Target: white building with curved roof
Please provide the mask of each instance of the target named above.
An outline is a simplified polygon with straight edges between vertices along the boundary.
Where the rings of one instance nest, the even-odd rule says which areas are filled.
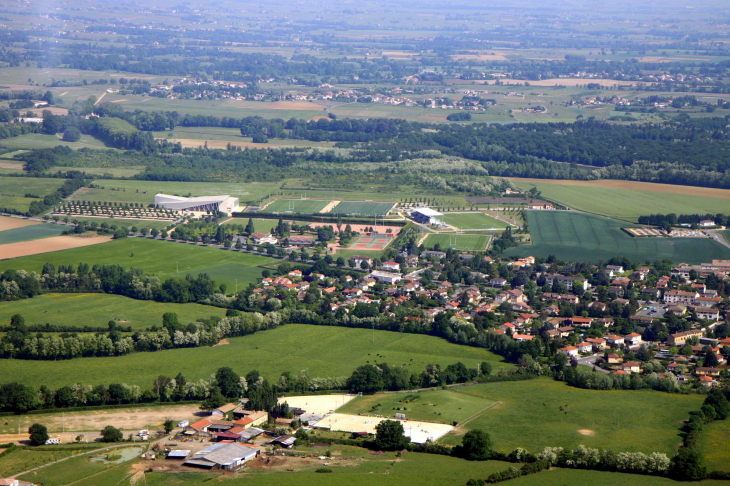
[[[191,197],[189,198],[163,194],[155,194],[155,205],[164,208],[180,211],[203,212],[212,212],[217,211],[227,213],[231,213],[239,209],[239,199],[228,195],[212,196]]]

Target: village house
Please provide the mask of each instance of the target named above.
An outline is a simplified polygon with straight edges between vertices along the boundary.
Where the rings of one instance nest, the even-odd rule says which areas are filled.
[[[599,350],[603,350],[607,348],[607,343],[605,339],[601,338],[586,338],[585,341],[590,342],[593,346],[594,350],[599,351]]]
[[[569,291],[572,289],[574,284],[577,284],[585,290],[587,290],[589,286],[588,282],[585,278],[581,277],[575,277],[556,274],[547,274],[546,277],[546,284],[552,287],[556,281],[560,284],[565,285]]]
[[[559,352],[567,356],[568,357],[578,357],[578,353],[579,351],[577,347],[573,346],[567,346],[562,348],[561,349],[560,347]]]
[[[640,364],[636,362],[624,362],[626,363],[622,363],[622,370],[627,373],[640,373],[641,371]]]
[[[690,292],[673,289],[664,293],[663,299],[664,303],[677,304],[691,305],[699,296],[698,292]]]
[[[699,339],[703,334],[701,330],[696,329],[694,330],[684,331],[676,333],[670,335],[667,341],[669,345],[675,345],[679,346],[684,345],[687,340],[692,337],[696,337]]]
[[[618,364],[622,363],[623,359],[617,354],[613,353],[609,353],[606,357],[607,363],[610,364]]]
[[[494,278],[490,279],[490,285],[494,287],[502,287],[507,284],[507,280],[503,278]]]
[[[612,346],[619,346],[623,345],[625,341],[623,336],[615,335],[608,335],[605,337],[608,344]]]
[[[636,333],[631,333],[623,337],[624,338],[625,342],[630,345],[638,345],[642,343],[642,338],[640,334]]]
[[[593,348],[593,347],[592,343],[588,342],[582,342],[575,345],[578,349],[579,353],[584,354],[591,353]]]

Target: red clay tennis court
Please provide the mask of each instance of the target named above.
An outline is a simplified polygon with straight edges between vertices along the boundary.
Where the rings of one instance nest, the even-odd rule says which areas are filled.
[[[372,234],[374,235],[362,236],[357,239],[351,247],[356,249],[377,250],[381,250],[386,247],[394,238],[386,235],[380,234]]]

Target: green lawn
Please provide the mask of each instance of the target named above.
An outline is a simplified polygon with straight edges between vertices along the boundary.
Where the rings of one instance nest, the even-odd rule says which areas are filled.
[[[594,186],[579,186],[514,180],[515,185],[522,189],[530,189],[535,186],[546,199],[583,211],[634,222],[638,221],[638,216],[661,213],[692,214],[703,214],[730,213],[730,199],[661,192]]]
[[[673,486],[695,485],[714,486],[727,485],[729,481],[711,481],[707,480],[700,482],[679,482],[666,478],[653,476],[597,471],[566,469],[553,469],[511,480],[505,483],[509,486],[556,486],[579,485],[604,486],[614,486],[618,485],[627,486]]]
[[[69,229],[70,228],[64,225],[48,224],[39,224],[29,226],[0,231],[0,245],[5,244],[27,241],[56,236]]]
[[[27,211],[31,202],[38,199],[29,197],[25,197],[25,194],[31,194],[35,196],[40,196],[41,199],[45,196],[52,193],[62,186],[65,181],[64,179],[50,178],[22,177],[0,177],[0,208],[11,208],[20,211]]]
[[[473,394],[462,393],[463,387],[457,387],[446,390],[442,390],[402,394],[379,394],[364,396],[350,402],[338,410],[338,413],[377,415],[394,417],[396,413],[403,413],[410,420],[420,420],[446,423],[461,422],[495,404],[496,402]]]
[[[453,226],[458,229],[465,230],[482,230],[494,228],[502,229],[508,227],[507,223],[496,219],[480,212],[473,212],[469,213],[445,213],[443,219],[446,224]]]
[[[212,347],[193,348],[137,353],[119,357],[101,358],[83,358],[57,362],[18,360],[3,360],[3,381],[18,381],[31,386],[50,385],[54,388],[79,382],[92,384],[118,382],[137,384],[147,389],[157,375],[175,376],[179,371],[190,381],[208,377],[222,366],[229,366],[242,375],[256,368],[269,380],[277,380],[281,373],[287,371],[298,373],[306,369],[311,377],[329,377],[348,376],[357,367],[377,360],[394,365],[404,365],[409,371],[420,373],[427,364],[439,364],[443,367],[461,360],[469,368],[485,360],[491,362],[495,369],[509,368],[513,365],[502,362],[500,357],[482,349],[451,344],[442,339],[430,336],[360,329],[289,324],[278,328],[247,336],[228,339],[231,344]]]
[[[155,194],[160,193],[183,196],[228,195],[239,198],[241,205],[247,202],[256,202],[275,191],[281,186],[281,182],[232,183],[157,181],[125,180],[107,180],[101,179],[93,182],[100,188],[88,188],[82,189],[75,194],[73,200],[84,200],[114,202],[142,203],[149,204],[154,203]]]
[[[700,434],[701,442],[701,453],[705,460],[705,464],[709,471],[716,470],[721,471],[730,472],[730,450],[727,445],[730,444],[730,420],[714,421],[705,427]]]
[[[307,214],[311,214],[318,213],[328,205],[332,201],[305,199],[279,199],[269,204],[265,209],[266,212],[270,212],[283,213],[287,212]]]
[[[677,262],[700,263],[716,259],[730,259],[730,250],[713,240],[706,238],[637,238],[629,236],[620,228],[633,226],[624,222],[582,213],[563,211],[528,211],[527,218],[533,244],[509,249],[505,252],[505,256],[525,256],[546,257],[553,255],[560,259],[571,261],[580,261],[597,263],[600,259],[607,260],[615,256],[623,256],[636,261],[653,261],[659,259],[667,259]]]
[[[438,244],[440,249],[445,250],[452,246],[458,250],[463,250],[484,251],[489,241],[489,236],[485,235],[463,234],[458,235],[454,233],[449,234],[429,234],[424,242],[424,247],[428,249],[432,249]]]
[[[385,216],[392,208],[395,203],[389,202],[352,201],[343,201],[330,211],[332,214],[354,215],[373,216]]]
[[[48,323],[58,325],[73,326],[81,328],[85,326],[94,327],[106,327],[108,322],[113,320],[122,326],[130,326],[134,329],[146,329],[154,325],[161,326],[162,315],[167,312],[176,312],[181,322],[187,324],[201,318],[208,318],[212,316],[225,316],[225,309],[199,304],[177,304],[135,300],[122,296],[103,294],[74,294],[46,294],[18,301],[0,302],[0,325],[7,325],[14,314],[22,314],[27,325],[42,325]]]
[[[234,289],[236,277],[239,285],[256,282],[261,278],[261,268],[257,267],[273,262],[272,258],[186,243],[137,238],[127,238],[109,242],[102,245],[60,251],[0,261],[0,272],[9,268],[40,272],[46,261],[58,266],[62,264],[76,266],[80,263],[113,265],[117,264],[126,268],[133,267],[143,269],[147,275],[155,275],[163,279],[176,276],[180,277],[187,273],[195,274],[208,271],[213,267],[222,271],[209,274],[218,284],[225,283],[229,289]],[[222,265],[238,264],[231,269],[225,269]]]
[[[698,410],[704,397],[697,395],[680,395],[649,391],[611,391],[578,389],[547,378],[527,381],[491,383],[462,388],[461,392],[500,402],[453,433],[443,437],[441,441],[450,444],[460,444],[462,434],[471,429],[484,429],[491,434],[496,450],[509,451],[521,446],[537,453],[547,446],[574,448],[581,444],[591,447],[620,451],[663,452],[671,457],[681,439],[679,426],[691,410]]]

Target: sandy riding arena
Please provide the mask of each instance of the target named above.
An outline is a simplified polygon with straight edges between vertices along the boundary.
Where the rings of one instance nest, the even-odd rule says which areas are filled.
[[[0,259],[8,259],[38,254],[82,247],[99,244],[111,241],[111,236],[90,235],[81,237],[77,236],[60,236],[47,238],[39,240],[14,243],[0,245]]]
[[[292,408],[300,408],[311,414],[320,415],[324,415],[341,407],[356,397],[356,395],[349,395],[338,394],[334,395],[323,395],[295,396],[283,397],[279,399],[280,403],[286,402]]]
[[[3,231],[35,225],[40,224],[40,222],[23,219],[2,216],[0,219],[0,231]]]
[[[315,428],[327,429],[335,431],[356,432],[367,432],[374,435],[376,425],[382,421],[389,420],[385,418],[356,415],[351,415],[335,413],[325,417],[314,425]],[[413,420],[401,420],[404,428],[404,435],[410,437],[413,443],[423,443],[429,440],[434,441],[453,430],[454,427],[444,424],[424,422]]]

